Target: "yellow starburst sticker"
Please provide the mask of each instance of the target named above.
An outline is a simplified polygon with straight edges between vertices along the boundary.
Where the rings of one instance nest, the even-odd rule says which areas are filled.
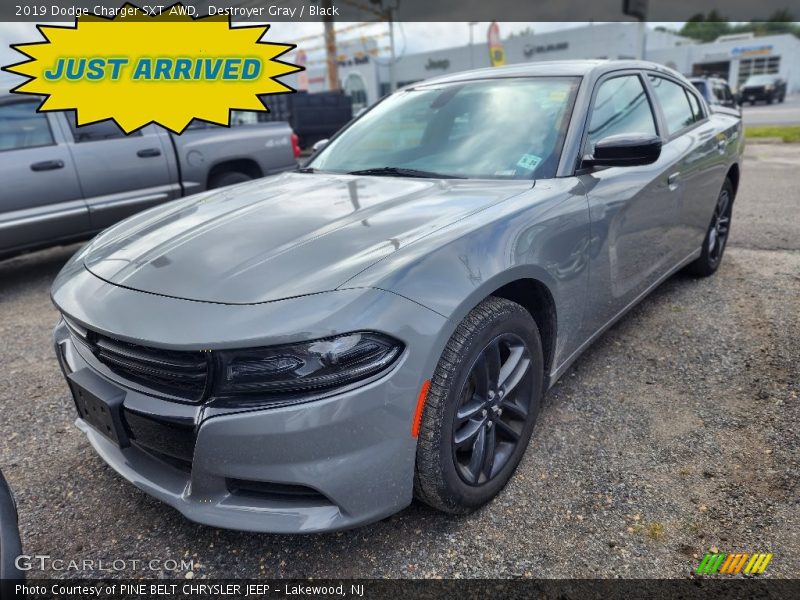
[[[162,10],[160,16],[148,17],[137,7],[127,4],[113,20],[90,15],[78,17],[74,26],[37,26],[46,41],[11,46],[29,59],[3,69],[30,78],[13,92],[47,96],[39,111],[77,110],[78,126],[112,118],[127,134],[153,122],[177,133],[182,132],[193,118],[229,126],[230,110],[267,111],[259,96],[295,92],[276,78],[303,69],[277,59],[296,46],[261,41],[269,26],[232,27],[225,15],[192,19],[180,4]]]

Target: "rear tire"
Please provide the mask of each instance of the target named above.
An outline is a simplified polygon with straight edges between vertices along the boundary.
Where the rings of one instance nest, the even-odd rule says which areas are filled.
[[[721,263],[730,233],[731,220],[734,197],[734,190],[730,179],[726,179],[721,189],[712,219],[703,242],[701,256],[685,268],[688,273],[699,277],[707,277],[716,272]]]
[[[450,338],[434,372],[423,412],[417,448],[415,476],[415,497],[433,507],[449,513],[463,514],[475,510],[495,497],[507,483],[523,456],[533,430],[541,404],[543,379],[543,359],[541,341],[536,323],[524,307],[505,299],[490,296],[467,315]]]
[[[252,180],[251,175],[236,171],[228,171],[230,172],[221,173],[212,177],[209,183],[209,189],[215,189],[241,183]]]

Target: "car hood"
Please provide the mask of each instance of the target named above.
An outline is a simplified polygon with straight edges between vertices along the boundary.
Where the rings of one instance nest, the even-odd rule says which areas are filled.
[[[531,188],[532,181],[470,181],[289,173],[188,198],[152,209],[128,219],[101,234],[83,253],[83,263],[89,271],[110,283],[140,291],[191,300],[235,304],[252,304],[336,289],[364,269],[392,253],[457,220]]]

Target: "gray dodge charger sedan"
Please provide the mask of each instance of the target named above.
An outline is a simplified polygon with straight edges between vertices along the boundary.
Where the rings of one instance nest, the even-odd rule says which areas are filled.
[[[414,84],[388,96],[335,136],[300,170],[183,199],[142,212],[101,233],[62,269],[51,294],[63,317],[55,329],[55,347],[77,409],[77,424],[99,455],[124,478],[200,523],[252,531],[307,532],[340,529],[375,521],[406,507],[414,497],[444,511],[461,514],[478,508],[498,494],[517,468],[532,435],[544,394],[593,340],[670,275],[685,267],[699,277],[713,274],[722,261],[740,174],[744,134],[738,116],[711,112],[688,80],[668,69],[646,62],[583,61],[548,63],[473,71]]]

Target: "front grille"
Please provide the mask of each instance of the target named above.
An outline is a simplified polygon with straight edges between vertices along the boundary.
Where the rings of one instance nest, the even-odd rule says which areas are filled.
[[[126,408],[123,413],[132,441],[145,451],[166,462],[183,470],[191,470],[193,456],[196,439],[193,421],[189,419],[184,422],[180,422],[159,417],[143,415]]]
[[[117,340],[92,331],[88,331],[68,323],[73,334],[83,342],[97,359],[114,373],[124,379],[144,386],[151,390],[192,401],[201,401],[204,397],[209,376],[209,354],[198,351],[173,351],[154,348]]]

